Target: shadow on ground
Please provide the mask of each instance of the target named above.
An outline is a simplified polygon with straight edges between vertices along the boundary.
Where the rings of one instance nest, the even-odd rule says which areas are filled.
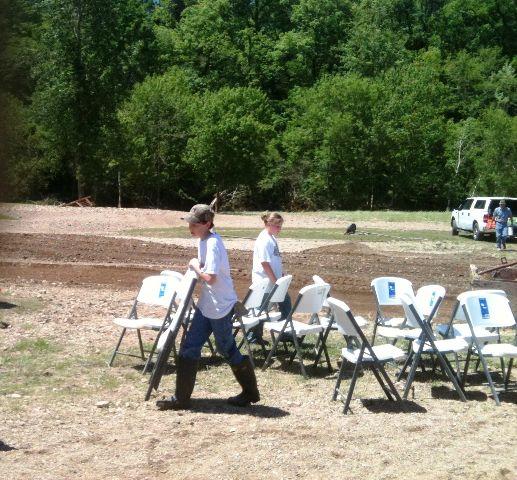
[[[211,414],[227,414],[244,415],[265,418],[281,418],[289,415],[289,412],[277,407],[272,407],[264,405],[253,405],[244,408],[234,407],[228,404],[225,399],[214,399],[192,398],[190,411]]]

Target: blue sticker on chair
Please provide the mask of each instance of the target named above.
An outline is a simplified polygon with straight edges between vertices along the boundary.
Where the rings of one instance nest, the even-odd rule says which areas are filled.
[[[489,319],[490,317],[489,310],[486,298],[479,298],[479,302],[481,314],[483,319]]]
[[[166,283],[161,283],[160,288],[159,294],[159,298],[163,297],[165,293],[166,287]]]
[[[396,293],[395,282],[388,282],[388,286],[389,298],[394,298],[396,297]]]
[[[436,293],[437,292],[433,291],[430,299],[429,306],[432,307],[433,307],[436,300]]]

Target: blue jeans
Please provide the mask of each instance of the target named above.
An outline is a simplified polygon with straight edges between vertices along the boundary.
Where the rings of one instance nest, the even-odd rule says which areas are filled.
[[[506,238],[508,234],[508,228],[506,224],[498,222],[496,222],[496,244],[498,248],[499,248],[503,247],[506,243]]]
[[[217,319],[211,319],[203,315],[200,310],[196,308],[194,315],[179,353],[180,356],[188,359],[197,360],[201,357],[201,350],[213,331],[218,352],[232,365],[240,364],[244,358],[238,349],[232,333],[232,324],[233,310],[224,317]]]

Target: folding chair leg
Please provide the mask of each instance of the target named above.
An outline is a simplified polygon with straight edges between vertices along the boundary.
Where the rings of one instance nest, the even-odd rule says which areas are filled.
[[[375,365],[374,366],[373,364],[371,369],[379,384],[384,392],[389,401],[394,401],[393,395],[392,394],[389,389],[385,384]]]
[[[376,337],[376,331],[378,326],[377,319],[378,321],[377,317],[374,323],[372,338],[372,341],[370,342],[372,347],[374,346]]]
[[[114,351],[108,365],[111,367],[118,352],[120,345],[125,334],[127,329],[125,328],[124,327],[120,336]]]
[[[381,365],[380,364],[378,368],[381,374],[385,379],[392,393],[397,401],[402,402],[402,398],[401,398],[399,393],[395,386],[387,374],[383,366]]]
[[[342,381],[342,377],[344,372],[345,366],[345,360],[342,356],[341,359],[341,365],[339,370],[337,379],[332,398],[332,400],[336,400],[339,393],[340,386]]]
[[[139,344],[140,351],[142,360],[146,361],[145,356],[144,349],[142,340],[140,331],[141,330],[137,329],[137,333]]]
[[[354,371],[349,388],[349,389],[346,400],[344,406],[343,413],[346,414],[349,409],[349,407],[355,387],[357,381],[359,370],[359,362],[357,362],[355,366]]]
[[[308,378],[303,362],[303,358],[301,350],[300,344],[298,344],[298,341],[296,333],[292,330],[293,335],[293,339],[296,351],[299,359],[301,372],[304,378]],[[303,337],[302,337],[302,343],[303,341]]]
[[[500,406],[500,401],[494,384],[490,373],[488,367],[487,363],[484,357],[481,353],[479,353],[479,357],[483,366],[483,369],[491,390],[495,401],[497,406]]]
[[[462,385],[463,386],[464,386],[468,373],[468,369],[470,362],[471,354],[471,350],[469,347],[465,361],[465,364],[463,374],[461,379]]]
[[[315,361],[313,366],[316,368],[319,362],[319,361],[322,351],[325,355],[325,357],[329,373],[333,372],[330,359],[326,345],[326,339],[323,335],[321,331],[320,333],[319,331],[318,340],[320,343],[320,347]]]
[[[452,368],[448,360],[445,355],[443,355],[439,352],[437,352],[437,356],[445,371],[447,376],[449,377],[462,401],[466,402],[466,398],[463,389],[459,383],[457,377],[457,375],[453,373]]]
[[[273,356],[276,352],[278,344],[280,340],[280,335],[276,336],[271,332],[271,336],[273,341],[272,347],[262,367],[262,370],[266,370],[268,367],[272,362],[272,358]]]
[[[314,367],[316,367],[320,360],[321,356],[323,352],[323,345],[326,345],[326,342],[331,330],[329,326],[325,331],[323,335],[323,340],[321,343],[319,337],[318,336],[318,341],[316,345],[316,348],[319,344],[319,348],[317,350],[316,358],[315,360]],[[328,356],[328,351],[327,354]]]
[[[409,352],[405,362],[403,366],[399,372],[397,376],[397,381],[400,381],[405,372],[407,368],[410,364],[414,354],[412,353],[414,352]]]
[[[146,362],[142,371],[142,374],[145,374],[148,370],[149,369],[152,358],[155,352],[158,341],[161,335],[161,330],[157,335],[153,343],[153,345],[150,352]]]
[[[406,383],[402,398],[407,399],[409,391],[414,379],[418,363],[421,357],[421,355],[420,350],[415,354],[414,353],[413,358],[410,370]]]
[[[504,382],[504,386],[505,392],[508,388],[508,386],[510,378],[514,358],[512,357],[509,362],[508,367],[506,372],[506,376]]]

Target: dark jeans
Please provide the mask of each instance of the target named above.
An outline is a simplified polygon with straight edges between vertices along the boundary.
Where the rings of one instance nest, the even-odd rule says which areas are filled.
[[[213,331],[218,352],[232,365],[240,364],[244,358],[238,349],[232,333],[232,324],[233,310],[227,315],[219,319],[211,319],[204,316],[200,310],[196,309],[184,341],[180,349],[179,355],[188,359],[197,360],[201,357],[201,349]]]

